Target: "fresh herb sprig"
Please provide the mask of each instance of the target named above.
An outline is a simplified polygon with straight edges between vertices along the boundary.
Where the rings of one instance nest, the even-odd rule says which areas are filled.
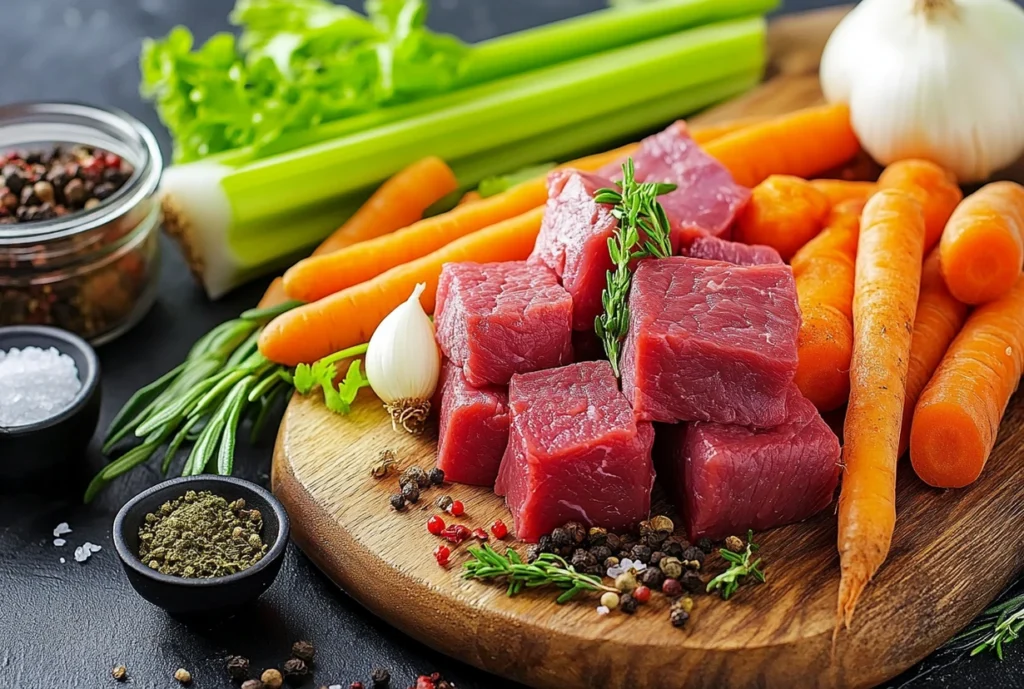
[[[578,572],[562,558],[550,553],[541,554],[533,563],[525,563],[514,549],[509,548],[504,556],[485,543],[482,548],[468,548],[471,559],[464,564],[463,578],[486,580],[502,578],[508,581],[507,596],[514,596],[526,588],[536,588],[554,586],[565,590],[556,599],[557,604],[564,604],[582,592],[588,591],[619,592],[615,588],[602,584],[600,578]]]
[[[338,352],[317,361],[313,365],[300,364],[296,367],[293,377],[294,388],[301,394],[309,394],[315,387],[320,387],[324,394],[325,406],[334,413],[347,414],[360,389],[368,386],[369,382],[361,370],[361,362],[357,359],[351,363],[344,378],[339,386],[335,386],[334,381],[337,376],[337,363],[346,359],[359,356],[367,352],[368,344],[361,344]]]
[[[978,624],[954,639],[971,648],[971,657],[988,651],[994,651],[999,660],[1003,659],[1003,646],[1024,636],[1024,593],[987,609]]]
[[[657,197],[676,189],[676,185],[663,183],[636,183],[633,158],[627,158],[622,167],[622,179],[617,188],[601,188],[594,193],[595,202],[613,205],[612,214],[619,222],[614,234],[608,241],[608,249],[615,269],[607,273],[607,284],[602,293],[603,313],[595,319],[595,330],[616,376],[620,376],[619,365],[620,348],[629,326],[629,312],[628,301],[632,275],[629,265],[636,258],[665,258],[672,254],[669,220]]]
[[[193,444],[181,475],[198,475],[212,468],[220,475],[232,474],[237,432],[245,420],[251,421],[250,441],[259,437],[273,409],[292,385],[288,370],[265,359],[257,349],[258,337],[264,325],[276,316],[297,306],[300,302],[291,301],[272,307],[250,310],[212,330],[195,343],[183,363],[135,393],[118,413],[108,429],[102,452],[109,455],[128,438],[141,440],[101,470],[87,487],[84,500],[90,502],[114,479],[143,464],[164,448],[161,469],[166,475],[174,458],[186,442]]]
[[[730,563],[730,567],[724,572],[712,579],[707,586],[707,592],[719,591],[722,599],[727,600],[735,593],[744,579],[749,576],[764,584],[766,580],[765,575],[761,567],[761,558],[754,559],[754,555],[760,547],[753,542],[753,532],[748,530],[747,544],[744,553],[739,553],[723,547],[719,551],[720,556]]]

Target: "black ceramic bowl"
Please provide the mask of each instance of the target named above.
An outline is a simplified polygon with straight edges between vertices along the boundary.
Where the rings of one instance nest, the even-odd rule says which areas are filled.
[[[223,612],[239,608],[254,600],[270,587],[279,572],[287,546],[289,531],[289,519],[281,503],[266,490],[251,482],[231,477],[205,475],[168,480],[141,493],[124,505],[115,518],[113,526],[113,541],[131,584],[143,598],[175,615],[200,615]],[[262,538],[269,548],[266,555],[256,564],[245,570],[228,576],[205,579],[189,579],[162,574],[148,567],[138,557],[138,531],[146,515],[167,501],[181,496],[188,490],[202,491],[206,490],[230,500],[244,498],[248,507],[260,510],[263,522]]]
[[[33,346],[45,349],[52,347],[72,358],[76,365],[82,386],[77,396],[64,411],[55,416],[35,423],[7,428],[0,426],[0,486],[0,490],[26,487],[41,480],[59,476],[74,468],[73,463],[83,460],[85,450],[96,429],[100,410],[100,364],[95,352],[86,342],[76,335],[56,328],[40,326],[0,326],[0,351]]]

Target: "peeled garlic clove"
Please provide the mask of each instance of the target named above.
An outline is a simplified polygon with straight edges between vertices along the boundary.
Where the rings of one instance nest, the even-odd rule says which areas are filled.
[[[436,390],[440,372],[440,352],[435,339],[434,326],[420,304],[420,298],[427,285],[419,283],[409,298],[384,318],[370,339],[365,358],[366,375],[372,389],[382,401],[392,418],[393,425],[396,429],[400,426],[411,433],[421,430],[429,414],[431,398]]]

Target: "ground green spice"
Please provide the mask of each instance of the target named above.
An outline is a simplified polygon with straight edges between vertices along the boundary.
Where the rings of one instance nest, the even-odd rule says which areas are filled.
[[[139,558],[151,568],[164,574],[186,578],[210,578],[229,575],[245,570],[258,562],[268,551],[261,538],[262,516],[257,509],[246,510],[243,498],[231,502],[208,491],[188,491],[181,497],[164,503],[157,511],[147,514],[139,532]]]

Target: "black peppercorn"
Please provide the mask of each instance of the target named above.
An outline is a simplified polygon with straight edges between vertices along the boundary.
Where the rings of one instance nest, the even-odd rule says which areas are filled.
[[[444,481],[445,474],[443,470],[438,467],[434,467],[429,473],[428,477],[431,483],[435,485],[441,485]]]
[[[605,545],[608,535],[607,530],[601,527],[595,527],[597,526],[589,528],[587,536],[589,545],[592,547]]]
[[[670,621],[673,627],[680,628],[684,627],[689,619],[690,616],[688,612],[681,608],[675,608],[670,611]]]
[[[627,593],[623,593],[620,597],[619,608],[623,613],[632,614],[637,610],[639,603],[633,596]]]
[[[394,494],[390,496],[390,503],[391,507],[397,511],[400,511],[404,509],[406,505],[406,500],[404,496],[400,493],[398,494]]]
[[[420,495],[420,490],[418,485],[414,482],[407,482],[402,488],[402,495],[410,504],[415,504],[419,501]]]
[[[563,547],[571,544],[571,537],[566,529],[559,527],[553,530],[550,535],[552,543],[554,547]]]
[[[593,556],[597,562],[602,562],[612,555],[612,551],[606,546],[600,545],[598,546],[592,546],[589,551]]]
[[[695,561],[702,565],[706,556],[705,552],[701,548],[691,547],[684,550],[681,559],[685,562],[690,562]]]
[[[563,527],[570,537],[572,543],[578,545],[583,543],[587,536],[587,530],[580,522],[568,522]]]
[[[605,573],[605,569],[600,564],[596,563],[585,567],[581,571],[586,574],[598,577],[603,577]]]
[[[640,561],[646,564],[649,563],[652,552],[649,546],[638,544],[633,546],[630,551],[631,555],[631,559]]]
[[[661,545],[661,551],[667,556],[679,558],[682,556],[684,549],[683,545],[674,539],[669,538]]]
[[[679,580],[683,588],[690,593],[698,593],[704,590],[704,583],[698,573],[692,570],[686,570]]]
[[[235,655],[227,657],[226,666],[227,672],[231,679],[238,681],[245,680],[249,674],[249,660],[243,656]]]
[[[660,548],[667,538],[667,534],[659,532],[652,532],[643,537],[642,542],[654,549]]]
[[[282,673],[289,684],[301,684],[309,673],[308,667],[304,661],[298,658],[291,658],[282,665]]]
[[[705,537],[700,539],[696,544],[698,548],[706,553],[711,552],[713,548],[713,544],[711,540]]]
[[[373,689],[386,689],[389,687],[391,678],[388,670],[384,668],[378,667],[373,670],[370,677]]]
[[[649,564],[656,567],[658,566],[660,562],[665,556],[665,555],[661,550],[652,552],[650,559]]]
[[[531,564],[537,560],[540,555],[544,552],[539,544],[532,544],[527,546],[526,555],[527,562]]]
[[[660,569],[652,566],[647,568],[642,572],[640,574],[639,580],[641,584],[653,590],[656,590],[660,588],[665,578]]]
[[[605,537],[605,544],[613,553],[622,549],[622,542],[621,537],[617,534],[611,533],[607,533]]]
[[[594,565],[597,563],[595,556],[588,551],[582,548],[576,548],[572,554],[571,559],[571,563],[574,568],[580,569]]]
[[[414,484],[420,487],[426,487],[430,482],[428,475],[422,468],[415,466],[410,466],[402,472],[399,478],[399,484],[403,487],[409,484]]]
[[[541,553],[549,553],[553,552],[555,546],[553,538],[551,535],[542,535],[539,539],[537,544]]]
[[[304,640],[296,641],[292,646],[291,653],[292,657],[300,659],[309,664],[313,662],[315,651],[313,644]]]

